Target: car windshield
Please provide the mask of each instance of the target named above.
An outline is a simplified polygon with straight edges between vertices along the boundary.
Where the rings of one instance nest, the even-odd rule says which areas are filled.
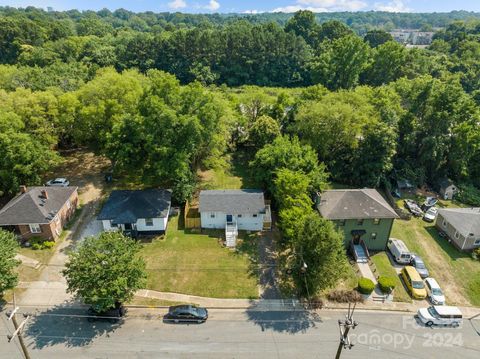
[[[440,288],[432,288],[432,294],[435,295],[439,296],[443,295],[443,293]]]
[[[412,283],[412,287],[416,289],[423,289],[424,287],[424,283],[421,281],[413,281]]]
[[[438,314],[434,307],[432,306],[433,307],[429,307],[428,310],[429,314],[433,317],[437,317],[438,315]]]
[[[416,263],[416,268],[421,269],[425,269],[425,266],[423,262],[421,261],[416,260],[415,265]]]

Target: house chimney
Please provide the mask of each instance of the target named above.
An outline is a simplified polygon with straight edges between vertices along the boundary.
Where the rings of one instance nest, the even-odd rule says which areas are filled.
[[[27,192],[27,187],[25,185],[21,185],[20,188],[20,192],[23,194]]]
[[[42,190],[41,192],[42,196],[44,199],[48,199],[48,194],[47,190]]]

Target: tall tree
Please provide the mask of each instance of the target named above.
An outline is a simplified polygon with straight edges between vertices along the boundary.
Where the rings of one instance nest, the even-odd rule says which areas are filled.
[[[136,291],[142,288],[146,282],[145,262],[139,256],[140,245],[130,238],[125,237],[121,232],[103,232],[97,237],[88,237],[81,243],[77,249],[69,254],[69,259],[63,272],[68,284],[67,291],[82,299],[87,304],[94,306],[96,310],[100,312],[115,307],[116,303],[125,303],[132,299]]]
[[[369,47],[358,36],[352,35],[348,35],[332,41],[324,41],[320,46],[320,55],[314,58],[311,65],[312,71],[312,77],[315,82],[322,84],[331,90],[348,89],[357,85],[360,75],[364,70],[368,64],[370,51]]]
[[[333,287],[345,274],[348,264],[343,243],[343,234],[335,229],[333,222],[322,218],[318,214],[313,212],[304,219],[302,227],[293,240],[294,258],[292,258],[293,272],[293,277],[297,287],[300,291],[302,295],[308,295],[313,296],[318,294],[323,290]]]
[[[295,13],[293,17],[289,19],[285,27],[285,32],[292,32],[299,36],[303,37],[303,38],[310,46],[315,47],[319,40],[319,33],[320,27],[316,21],[314,13],[308,10],[300,10]]]
[[[372,48],[376,48],[381,45],[389,41],[393,41],[393,38],[391,34],[387,32],[382,30],[376,29],[377,30],[372,30],[368,31],[366,35],[364,37],[364,41],[368,43]]]
[[[0,228],[0,298],[6,290],[13,289],[17,285],[18,281],[18,275],[15,269],[21,263],[15,257],[17,253],[18,245],[16,237],[13,233],[5,231]]]

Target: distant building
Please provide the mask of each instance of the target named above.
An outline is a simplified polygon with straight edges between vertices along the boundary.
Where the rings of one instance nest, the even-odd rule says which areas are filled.
[[[402,44],[407,45],[410,47],[416,47],[427,46],[431,44],[434,36],[435,32],[429,32],[412,29],[397,29],[390,32],[390,33],[395,41]]]
[[[440,179],[438,186],[438,191],[441,197],[445,200],[452,200],[454,196],[458,193],[458,189],[456,185],[450,180],[446,178],[445,178],[441,180]]]
[[[436,227],[445,233],[451,241],[459,250],[466,251],[470,251],[476,248],[480,247],[480,208],[445,208],[439,209],[436,221]]]

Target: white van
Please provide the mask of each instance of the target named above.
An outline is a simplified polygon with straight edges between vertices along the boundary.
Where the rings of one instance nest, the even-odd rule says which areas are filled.
[[[394,238],[390,238],[388,241],[387,247],[393,256],[396,262],[402,264],[410,264],[411,261],[413,257],[403,241]]]
[[[447,325],[457,327],[462,323],[462,314],[458,307],[451,306],[430,306],[432,307],[418,309],[417,318],[423,323],[427,326],[440,325]]]

